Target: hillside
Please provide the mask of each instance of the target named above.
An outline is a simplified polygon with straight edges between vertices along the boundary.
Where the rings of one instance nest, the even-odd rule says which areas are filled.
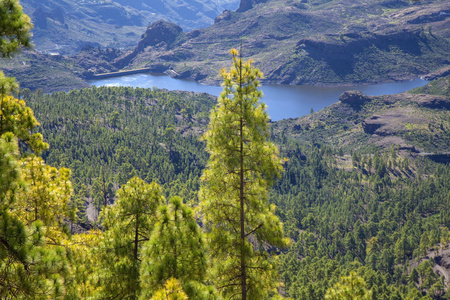
[[[217,30],[199,29],[186,33],[181,26],[162,20],[150,24],[136,47],[130,51],[87,44],[74,56],[26,50],[11,60],[2,60],[0,66],[8,75],[18,73],[22,86],[0,73],[0,299],[166,299],[433,300],[450,299],[450,124],[449,1],[327,0],[241,0],[236,12],[226,11],[214,21]],[[242,44],[241,50],[258,59],[272,82],[342,85],[357,81],[398,80],[423,73],[431,83],[400,94],[370,96],[348,89],[330,106],[302,117],[272,122],[261,100],[268,85],[260,86],[261,72],[232,49],[232,69],[221,71],[223,92],[219,98],[205,93],[119,86],[87,87],[82,78],[92,78],[95,73],[147,67],[129,72],[158,71],[178,77],[216,83],[212,75],[225,62],[227,42]],[[233,0],[83,0],[72,5],[72,14],[97,20],[90,25],[109,23],[118,27],[137,26],[139,10],[147,3],[175,11],[185,17],[195,11],[195,4],[233,5]],[[22,13],[18,0],[0,1],[0,21],[0,55],[28,45],[29,18]],[[63,9],[45,5],[68,2],[49,0],[36,10],[43,16],[41,26],[48,26],[48,9],[63,31],[67,29]],[[310,17],[318,31],[310,27],[304,37],[296,9],[303,20]],[[245,39],[231,31],[237,23],[250,34]],[[283,38],[271,33],[276,29],[289,34]],[[263,33],[269,36],[270,44],[261,44]],[[290,53],[293,39],[297,55]],[[207,34],[215,46],[202,39]],[[218,47],[220,53],[206,53]]]
[[[122,48],[130,48],[136,44],[147,25],[160,19],[164,19],[178,24],[186,31],[205,27],[212,24],[216,16],[226,9],[235,9],[238,5],[238,0],[225,0],[163,1],[157,0],[135,1],[127,1],[123,0],[107,1],[90,0],[86,1],[62,0],[50,0],[46,1],[34,0],[23,0],[21,3],[25,11],[31,18],[35,26],[33,30],[34,36],[33,40],[38,51],[65,54],[74,54],[87,44],[95,46]]]
[[[155,32],[161,36],[170,31],[171,26],[161,27],[150,26],[136,48],[113,62],[118,68],[130,68],[153,67],[159,70],[173,70],[173,76],[178,77],[217,83],[217,70],[227,65],[229,48],[242,46],[243,56],[253,59],[266,76],[267,81],[272,83],[291,84],[335,85],[357,83],[369,83],[409,79],[425,74],[445,66],[449,64],[450,30],[450,2],[441,0],[435,1],[391,1],[387,0],[365,1],[334,0],[330,1],[314,0],[305,1],[283,0],[269,0],[265,1],[242,1],[239,11],[226,11],[216,19],[212,26],[186,33],[179,32],[166,41],[156,41],[151,38]]]
[[[367,96],[357,91],[349,91],[342,94],[338,102],[318,112],[296,119],[282,120],[274,124],[274,132],[285,134],[303,143],[316,143],[323,144],[336,148],[340,147],[347,153],[355,150],[365,153],[371,153],[378,148],[385,149],[395,145],[405,152],[420,153],[437,153],[450,151],[450,126],[448,118],[450,107],[450,98],[448,94],[450,87],[450,75],[432,82],[423,87],[399,94],[378,96]]]
[[[281,155],[287,158],[282,177],[270,192],[270,201],[278,206],[277,213],[284,223],[285,232],[293,241],[292,246],[279,254],[280,292],[295,299],[323,299],[324,292],[341,277],[354,270],[363,278],[377,299],[415,299],[411,295],[426,294],[437,300],[444,297],[449,283],[442,278],[449,272],[447,261],[450,219],[448,197],[450,188],[449,165],[435,162],[419,155],[414,151],[448,151],[448,100],[449,78],[442,78],[422,88],[398,95],[367,97],[357,92],[344,93],[339,102],[323,110],[301,118],[271,123],[271,137],[279,147]],[[160,182],[166,196],[180,195],[191,205],[196,206],[200,174],[207,160],[204,144],[197,139],[208,125],[208,112],[216,99],[205,94],[119,87],[101,87],[44,95],[40,93],[24,93],[24,97],[42,124],[40,129],[51,147],[44,155],[48,164],[72,169],[72,180],[76,193],[73,201],[79,208],[79,224],[89,227],[104,203],[114,203],[116,190],[135,174],[147,181]],[[375,129],[374,133],[364,132],[364,125],[376,114],[380,116],[376,121],[388,119],[395,112],[403,117]],[[392,141],[379,144],[377,136]],[[436,247],[441,247],[445,250],[436,254]],[[415,134],[409,127],[420,127]]]
[[[76,88],[84,88],[89,86],[81,77],[85,70],[79,62],[73,58],[56,55],[52,55],[44,54],[33,51],[26,51],[10,59],[6,59],[0,60],[0,69],[8,76],[15,77],[20,84],[20,88],[28,88],[32,90],[41,89],[45,92],[61,91],[65,91]]]
[[[96,181],[104,180],[111,185],[107,200],[113,202],[113,191],[136,175],[149,181],[156,181],[165,187],[167,193],[175,193],[187,199],[196,199],[196,188],[201,169],[205,166],[206,154],[198,137],[206,127],[208,113],[216,99],[210,95],[187,92],[169,92],[164,90],[123,87],[99,87],[44,95],[40,93],[24,93],[24,97],[41,123],[41,131],[51,144],[51,150],[42,155],[49,164],[68,167],[73,171],[75,190],[90,196],[85,200],[90,204],[90,218],[96,215],[94,207],[100,207],[104,200],[99,200],[99,186],[92,184]]]
[[[242,1],[237,11],[228,10],[216,18],[213,25],[188,32],[176,24],[160,20],[153,23],[146,28],[127,25],[109,24],[100,18],[80,18],[72,22],[87,21],[85,25],[75,24],[72,28],[77,37],[64,31],[65,26],[46,18],[49,28],[55,28],[54,33],[42,32],[48,52],[70,52],[71,56],[49,55],[27,52],[8,62],[3,60],[0,66],[8,76],[17,77],[24,87],[35,89],[40,87],[47,91],[64,90],[86,86],[85,79],[90,79],[92,74],[131,69],[144,68],[178,78],[194,80],[210,84],[219,84],[218,70],[229,65],[229,50],[242,44],[243,56],[254,60],[256,65],[264,72],[266,83],[305,85],[345,85],[375,83],[411,79],[423,75],[432,80],[448,73],[450,57],[450,2],[441,0],[433,1],[359,1],[335,0],[324,2],[318,1],[268,0],[264,1]],[[49,80],[46,72],[40,72],[50,64],[55,73],[62,75]],[[35,34],[37,49],[44,50],[38,40],[39,35]],[[122,30],[136,29],[132,35]],[[220,2],[221,5],[231,5],[236,2]],[[89,34],[83,31],[84,25],[90,30]],[[34,61],[25,67],[25,61]],[[59,51],[64,43],[65,50]],[[135,22],[139,19],[129,17]]]

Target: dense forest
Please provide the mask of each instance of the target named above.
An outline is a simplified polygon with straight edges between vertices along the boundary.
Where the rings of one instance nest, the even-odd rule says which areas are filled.
[[[108,88],[104,87],[92,88],[44,95],[40,92],[31,94],[22,91],[25,100],[35,112],[36,116],[41,122],[41,131],[51,145],[51,150],[42,154],[46,162],[52,165],[70,168],[73,172],[73,185],[82,202],[90,200],[97,211],[106,204],[112,204],[115,190],[135,175],[149,182],[156,181],[164,187],[166,196],[179,195],[185,199],[195,201],[198,188],[198,179],[202,169],[205,165],[207,157],[199,137],[206,127],[209,111],[216,100],[210,95],[185,92],[169,92],[162,90],[124,87]]]
[[[430,258],[445,256],[449,234],[450,216],[448,212],[450,189],[449,165],[435,163],[425,158],[400,155],[396,146],[370,154],[354,153],[350,156],[341,150],[316,143],[300,143],[293,137],[273,133],[271,137],[279,147],[282,157],[288,158],[281,178],[270,191],[269,201],[277,205],[277,213],[284,224],[284,232],[293,241],[289,249],[274,249],[278,254],[280,282],[279,290],[283,295],[298,299],[323,299],[326,291],[352,270],[364,280],[374,299],[419,299],[423,294],[434,299],[443,299],[447,285],[443,277],[436,274],[436,261]],[[212,97],[202,94],[171,92],[155,89],[138,89],[119,87],[103,87],[50,94],[21,92],[41,123],[40,129],[51,147],[42,155],[50,165],[71,168],[75,194],[72,205],[78,207],[79,223],[96,227],[102,224],[86,221],[85,206],[91,203],[97,210],[116,201],[116,190],[135,175],[149,182],[159,182],[163,187],[161,193],[168,197],[179,196],[195,208],[198,202],[199,176],[207,161],[204,143],[199,139],[209,121],[208,113],[215,101]]]
[[[263,74],[249,62],[242,61],[239,51],[232,49],[232,68],[221,72],[224,91],[218,99],[206,94],[149,89],[114,87],[90,88],[50,94],[19,88],[17,82],[0,72],[0,296],[5,299],[363,299],[448,299],[448,266],[450,262],[450,164],[433,162],[427,156],[402,150],[397,146],[344,147],[318,139],[303,138],[287,129],[289,122],[270,123],[261,96],[259,79]],[[7,38],[0,37],[0,53],[7,56],[22,46],[29,46],[30,19],[23,14],[18,1],[11,0],[6,10],[0,10]],[[440,95],[440,107],[426,108],[428,113],[439,110],[436,124],[423,131],[429,137],[422,145],[443,149],[442,141],[434,142],[448,131],[448,89],[448,76],[412,93]],[[356,110],[365,112],[382,102],[359,102]],[[324,123],[320,128],[322,134],[335,131],[337,127]]]

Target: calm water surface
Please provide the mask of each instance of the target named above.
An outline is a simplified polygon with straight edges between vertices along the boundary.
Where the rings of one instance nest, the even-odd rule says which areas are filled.
[[[338,101],[339,95],[343,92],[349,90],[358,90],[366,94],[375,96],[379,95],[400,93],[411,89],[417,87],[425,85],[428,81],[417,79],[412,81],[378,84],[374,85],[339,87],[335,88],[325,87],[303,86],[273,85],[262,85],[262,89],[264,96],[262,100],[268,105],[268,113],[271,119],[275,121],[287,118],[294,118],[303,116],[309,113],[312,107],[315,112]],[[218,96],[222,90],[222,87],[204,85],[193,81],[175,79],[165,75],[145,74],[137,74],[126,76],[90,81],[90,84],[97,86],[128,86],[146,88],[156,87],[171,90],[181,90],[199,92],[203,92]]]

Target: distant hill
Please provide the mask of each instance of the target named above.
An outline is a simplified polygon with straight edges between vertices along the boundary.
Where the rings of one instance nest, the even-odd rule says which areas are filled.
[[[187,31],[212,25],[215,17],[227,9],[237,9],[240,0],[116,0],[112,1],[86,0],[81,1],[75,0],[22,0],[21,3],[25,11],[31,18],[35,26],[33,30],[36,49],[44,52],[66,54],[74,54],[87,44],[106,47],[125,48],[134,46],[139,40],[141,34],[149,24],[160,19],[168,20],[177,24]]]
[[[36,49],[48,53],[84,50],[71,57],[31,55],[8,62],[2,62],[0,67],[10,76],[16,76],[23,86],[33,89],[41,87],[48,91],[65,90],[84,85],[82,78],[88,78],[87,74],[139,68],[145,68],[175,77],[215,84],[220,84],[219,70],[230,65],[230,48],[242,46],[244,59],[252,58],[265,75],[266,82],[275,84],[346,85],[405,80],[424,75],[431,79],[447,74],[450,67],[450,2],[442,0],[402,1],[376,0],[372,1],[324,0],[242,0],[238,6],[235,0],[209,0],[214,7],[239,7],[236,11],[227,10],[215,18],[214,24],[208,27],[189,31],[173,23],[159,20],[146,27],[135,25],[139,22],[147,24],[143,16],[154,16],[131,6],[144,7],[144,2],[129,1],[126,7],[114,2],[102,3],[59,1],[54,7],[49,4],[57,0],[49,0],[34,11],[51,12],[52,17],[45,17],[47,29],[42,30],[40,23],[35,21],[35,37]],[[44,70],[49,69],[47,61],[51,62],[52,68],[63,75],[53,79]],[[106,7],[112,11],[121,11],[120,17],[108,18],[108,14],[99,14]],[[37,0],[24,0],[24,5],[31,3],[37,4]],[[113,49],[98,49],[99,44]],[[172,2],[164,1],[164,8]]]
[[[239,48],[242,43],[243,56],[254,60],[256,64],[265,74],[268,82],[286,84],[321,84],[334,85],[356,83],[370,83],[410,79],[450,64],[450,2],[442,0],[406,1],[376,0],[372,1],[352,0],[304,0],[300,1],[288,0],[242,0],[237,11],[226,11],[215,19],[215,23],[209,27],[192,31],[188,33],[180,32],[169,40],[157,42],[149,37],[149,33],[157,31],[162,36],[165,32],[163,26],[157,29],[150,25],[137,47],[115,62],[116,66],[123,68],[148,67],[154,66],[158,69],[171,69],[175,77],[217,82],[219,69],[229,64],[230,56],[228,52],[233,47]],[[168,31],[172,26],[166,26]]]
[[[349,91],[342,94],[338,102],[320,111],[300,118],[277,121],[274,125],[274,134],[283,134],[302,143],[317,143],[341,149],[345,152],[358,151],[362,153],[373,153],[375,149],[388,149],[394,145],[402,152],[406,154],[423,155],[434,153],[446,153],[445,159],[450,158],[450,124],[448,119],[450,107],[450,75],[431,82],[423,87],[399,94],[378,96],[367,96],[357,91]]]

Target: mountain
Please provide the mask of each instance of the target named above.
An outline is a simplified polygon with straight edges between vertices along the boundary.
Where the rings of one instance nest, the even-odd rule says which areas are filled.
[[[120,68],[154,67],[158,70],[170,70],[174,77],[217,82],[217,71],[229,64],[229,49],[241,47],[244,58],[252,58],[264,73],[268,82],[284,84],[321,84],[334,85],[402,80],[419,76],[448,65],[450,61],[450,2],[442,0],[406,1],[377,0],[373,1],[325,0],[242,0],[237,11],[224,11],[211,26],[186,33],[181,31],[169,40],[158,43],[148,37],[157,30],[162,37],[171,26],[160,27],[149,26],[137,47],[113,63]]]
[[[35,36],[37,50],[72,51],[83,49],[74,57],[42,57],[38,55],[22,58],[17,56],[16,60],[23,64],[17,72],[17,64],[1,62],[1,67],[8,75],[17,77],[24,87],[35,89],[38,85],[48,90],[66,90],[72,88],[69,83],[76,82],[83,84],[82,78],[89,78],[89,74],[139,68],[144,68],[175,77],[219,84],[219,70],[230,63],[229,48],[242,46],[243,58],[252,58],[265,75],[267,83],[322,85],[345,85],[404,80],[431,73],[427,78],[434,79],[449,71],[450,61],[450,2],[442,0],[430,1],[394,1],[304,0],[300,1],[286,0],[242,0],[236,12],[227,10],[217,17],[211,26],[186,32],[176,24],[160,20],[149,25],[145,31],[140,26],[98,23],[99,17],[70,19],[74,13],[63,15],[70,32],[64,35],[60,10],[53,7],[55,20],[47,18],[47,33]],[[138,22],[133,13],[141,13],[130,6],[135,2],[130,2],[125,8],[116,2],[107,5],[123,8],[123,22]],[[34,67],[41,66],[40,70],[48,69],[48,60],[63,77],[47,80],[49,76]],[[129,49],[104,49],[92,46],[99,45],[99,40],[104,45],[114,46],[135,45]],[[123,34],[130,28],[141,28],[138,33]],[[216,0],[216,5],[227,5],[231,3]],[[107,4],[91,3],[92,7],[100,7]],[[84,10],[73,10],[78,15],[83,14]],[[88,2],[76,2],[86,8]],[[51,7],[43,7],[40,11],[48,11]],[[116,22],[121,18],[108,21]],[[90,42],[91,47],[84,47]],[[36,24],[36,32],[40,27]]]
[[[21,0],[24,10],[31,18],[35,26],[33,30],[34,36],[33,40],[37,50],[45,52],[55,52],[63,54],[74,54],[87,44],[104,47],[127,48],[131,47],[137,43],[141,34],[150,23],[160,19],[164,19],[178,24],[187,31],[208,26],[213,23],[215,17],[227,8],[234,9],[238,7],[238,0],[182,0],[178,1],[172,0],[165,1],[159,0],[121,0],[109,1],[87,0],[83,1],[67,0]]]

